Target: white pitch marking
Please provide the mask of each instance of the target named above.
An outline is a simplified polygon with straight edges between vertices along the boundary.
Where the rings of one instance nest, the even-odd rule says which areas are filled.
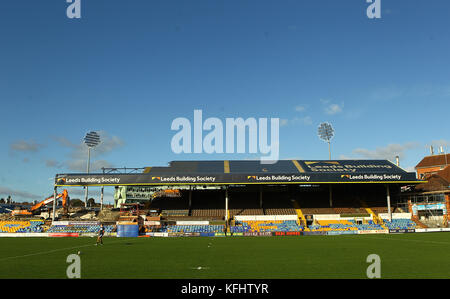
[[[199,267],[192,267],[189,269],[200,270],[206,270],[211,268],[207,267],[197,266]]]
[[[95,244],[86,244],[88,245],[84,245],[73,247],[63,248],[47,251],[40,252],[28,254],[24,255],[16,256],[1,258],[0,261],[8,260],[11,259],[27,257],[39,255],[43,254],[47,254],[55,252],[67,250],[76,249],[84,247],[95,246]],[[113,242],[113,244],[117,243],[121,243],[119,242]],[[112,243],[107,243],[110,244]]]

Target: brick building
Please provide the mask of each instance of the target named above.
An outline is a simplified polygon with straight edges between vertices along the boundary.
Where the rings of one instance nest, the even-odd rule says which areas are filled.
[[[450,165],[450,154],[439,154],[435,155],[425,156],[415,167],[417,174],[418,179],[426,179],[426,177],[437,173],[443,170]]]

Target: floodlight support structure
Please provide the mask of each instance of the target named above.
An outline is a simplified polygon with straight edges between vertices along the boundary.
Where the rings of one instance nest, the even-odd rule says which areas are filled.
[[[88,148],[88,152],[87,169],[87,174],[89,174],[90,168],[90,151],[91,147],[89,145]],[[86,186],[85,189],[85,208],[87,208],[88,194],[88,186]]]
[[[331,160],[331,143],[332,142],[328,141],[329,149],[329,160]]]

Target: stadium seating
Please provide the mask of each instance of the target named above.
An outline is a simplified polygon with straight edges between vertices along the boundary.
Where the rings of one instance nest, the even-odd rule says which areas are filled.
[[[161,228],[161,232],[173,233],[177,233],[181,232],[186,233],[222,233],[224,230],[224,225],[172,225],[170,226],[166,226]]]
[[[165,216],[189,216],[189,209],[188,200],[181,198],[159,198],[152,201],[152,202],[149,208],[153,210],[157,210],[161,211],[161,214]]]
[[[296,212],[290,199],[286,197],[284,198],[279,194],[268,193],[263,197],[263,203],[264,215],[296,215]]]
[[[415,229],[417,226],[417,224],[413,221],[409,219],[392,219],[392,221],[385,220],[384,222],[385,226],[389,228],[390,229]]]
[[[307,215],[316,214],[335,214],[335,213],[333,208],[302,208],[303,214]]]
[[[310,231],[355,231],[359,229],[352,223],[352,222],[344,220],[338,221],[340,220],[329,220],[325,221],[317,221],[317,224],[309,226]]]
[[[163,215],[161,216],[188,216],[189,212],[188,208],[183,210],[162,210],[161,214]]]
[[[367,223],[362,224],[358,224],[353,220],[335,220],[331,221],[320,221],[316,224],[309,226],[310,231],[345,231],[378,230],[383,230],[385,229],[382,225],[376,224],[372,221],[368,221]]]
[[[369,220],[368,223],[364,224],[358,224],[354,222],[356,221],[350,220],[351,223],[359,230],[382,230],[386,229],[382,226],[378,224],[375,224],[373,221]]]
[[[152,232],[160,232],[161,230],[161,225],[147,225],[145,226],[144,227],[145,233]]]
[[[41,220],[30,220],[28,221],[0,221],[0,232],[3,233],[38,233],[43,231],[42,225],[45,223]]]
[[[302,231],[305,227],[298,225],[297,221],[293,220],[287,220],[283,221],[279,220],[280,221],[247,221],[237,222],[235,226],[231,226],[231,230],[233,233],[254,232],[285,232],[298,231]]]
[[[192,212],[192,216],[197,217],[216,217],[223,218],[225,215],[225,209],[193,209]]]
[[[50,233],[97,233],[100,229],[100,225],[52,225],[48,230],[47,232]],[[113,231],[115,226],[113,225],[104,225],[105,233],[109,233]]]

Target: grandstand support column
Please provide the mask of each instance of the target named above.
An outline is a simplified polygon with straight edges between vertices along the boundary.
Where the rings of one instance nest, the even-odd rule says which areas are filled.
[[[334,207],[333,206],[332,195],[332,186],[330,183],[329,188],[329,200],[330,208]]]
[[[388,213],[389,221],[392,221],[392,215],[390,199],[390,191],[389,186],[390,185],[386,184],[387,198],[387,203]]]
[[[100,205],[101,203],[100,210],[104,209],[103,208],[103,204],[104,192],[104,186],[102,186],[101,191],[101,200]]]
[[[55,186],[54,188],[53,203],[52,220],[52,222],[55,221],[56,212],[56,208],[57,194],[57,187]]]
[[[263,206],[263,193],[262,186],[260,186],[259,195],[259,199],[260,207],[262,210]]]
[[[192,186],[190,186],[189,189],[189,199],[188,197],[189,201],[189,210],[191,209],[192,201]]]
[[[228,195],[228,186],[226,186],[225,189],[225,220],[228,221],[228,198],[229,200]]]

